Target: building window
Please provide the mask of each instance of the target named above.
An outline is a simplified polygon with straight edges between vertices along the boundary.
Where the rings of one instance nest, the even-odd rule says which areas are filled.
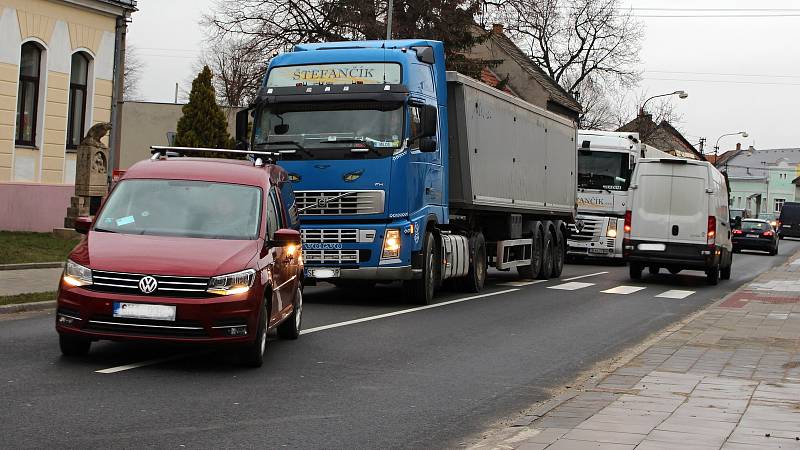
[[[782,207],[786,200],[781,198],[775,198],[774,201],[774,212],[776,213],[780,213]]]
[[[15,141],[16,145],[29,146],[35,146],[37,131],[37,122],[42,50],[35,42],[26,42],[21,48],[20,76],[17,100],[16,131]]]
[[[72,55],[69,100],[67,140],[66,147],[69,149],[76,149],[83,138],[86,114],[88,74],[89,64],[88,56],[84,52],[79,52]]]

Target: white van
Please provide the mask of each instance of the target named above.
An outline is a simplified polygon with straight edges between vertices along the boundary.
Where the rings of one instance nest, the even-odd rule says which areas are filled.
[[[731,226],[729,222],[727,185],[722,174],[708,162],[674,158],[645,158],[639,160],[634,171],[630,188],[629,209],[625,215],[623,252],[628,259],[631,279],[640,279],[644,268],[648,267],[651,274],[657,274],[662,267],[675,275],[683,269],[704,270],[709,284],[717,284],[718,279],[730,279],[732,255]]]

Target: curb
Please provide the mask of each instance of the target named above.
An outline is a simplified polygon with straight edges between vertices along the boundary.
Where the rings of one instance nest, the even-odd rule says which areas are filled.
[[[56,300],[52,300],[50,301],[35,302],[7,305],[0,305],[0,315],[18,313],[20,312],[37,311],[52,309],[56,307]]]
[[[50,268],[60,268],[64,267],[64,262],[43,262],[41,263],[31,263],[9,264],[0,264],[0,271],[9,270],[41,269]]]

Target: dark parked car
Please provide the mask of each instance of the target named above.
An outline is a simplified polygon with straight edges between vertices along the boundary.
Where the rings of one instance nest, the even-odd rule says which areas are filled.
[[[774,228],[768,221],[759,219],[745,219],[741,221],[741,227],[738,229],[734,229],[732,233],[733,251],[738,252],[744,249],[767,251],[771,255],[776,255],[778,252],[778,238]]]
[[[297,339],[301,327],[303,269],[298,217],[288,173],[276,165],[224,159],[202,158],[162,158],[158,156],[133,165],[113,189],[93,224],[89,218],[79,218],[75,229],[85,235],[69,256],[58,292],[56,323],[62,353],[68,356],[87,354],[92,341],[105,340],[161,341],[235,345],[245,363],[255,367],[262,365],[268,331],[275,329],[280,338]]]
[[[782,207],[777,226],[780,239],[787,237],[800,237],[800,202],[786,202]]]

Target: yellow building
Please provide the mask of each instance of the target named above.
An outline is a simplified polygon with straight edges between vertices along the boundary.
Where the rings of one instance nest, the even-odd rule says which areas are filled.
[[[111,121],[115,95],[115,79],[118,85],[122,78],[115,67],[124,67],[124,36],[126,24],[136,7],[136,0],[0,0],[0,229],[23,229],[43,231],[60,226],[74,185],[75,171],[75,149],[87,130],[95,123]]]

